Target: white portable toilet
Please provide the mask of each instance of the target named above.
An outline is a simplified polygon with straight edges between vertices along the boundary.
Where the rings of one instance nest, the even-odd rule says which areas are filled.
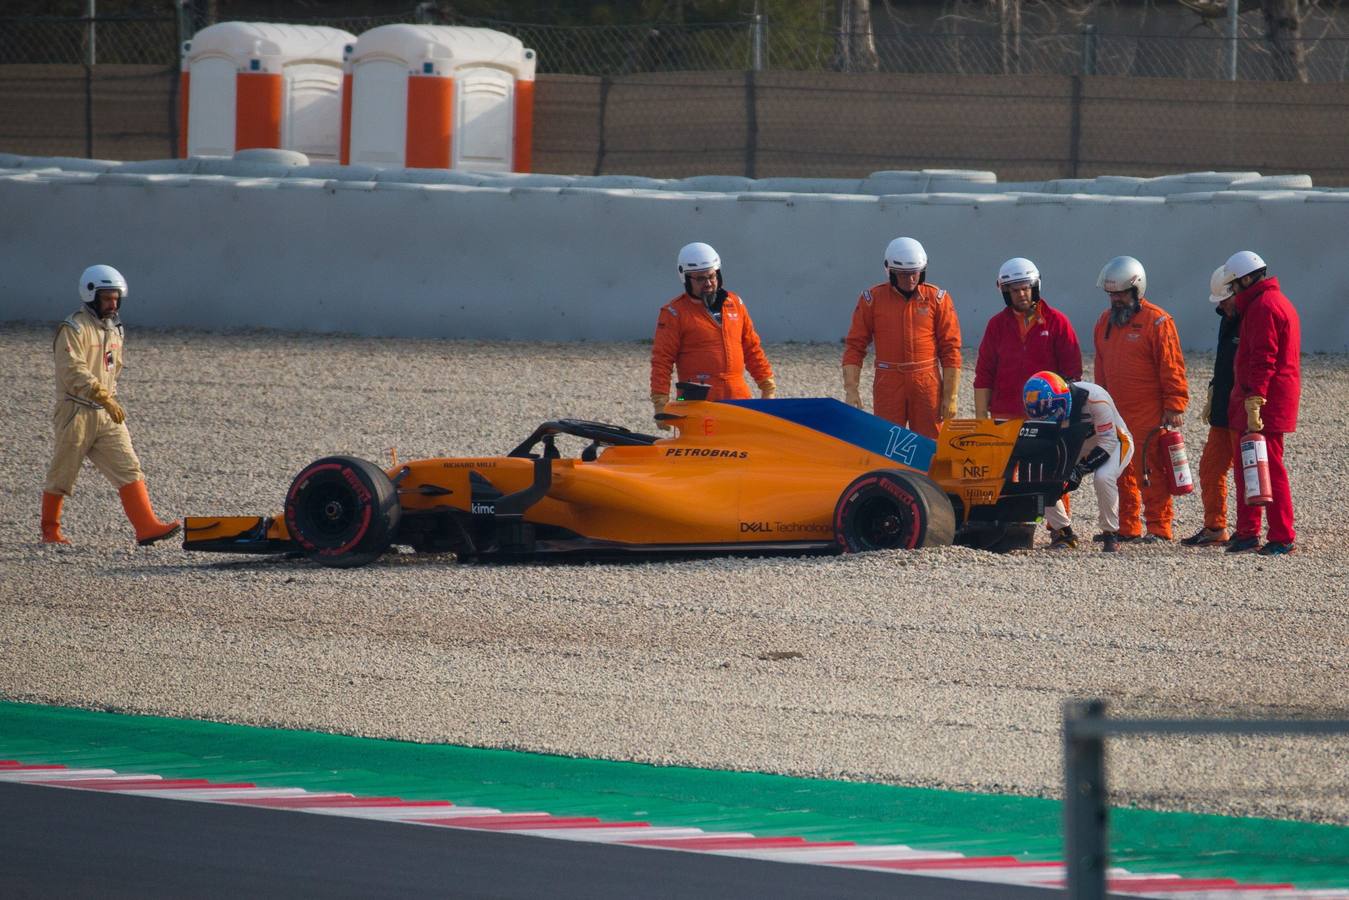
[[[497,31],[474,27],[391,24],[363,32],[347,54],[342,109],[342,163],[528,173],[531,166],[535,54],[518,39]]]
[[[226,22],[206,27],[184,44],[181,74],[179,156],[232,156],[237,149],[276,148],[303,152],[313,160],[336,162],[339,156],[343,52],[356,39],[349,32],[329,27],[264,23]]]

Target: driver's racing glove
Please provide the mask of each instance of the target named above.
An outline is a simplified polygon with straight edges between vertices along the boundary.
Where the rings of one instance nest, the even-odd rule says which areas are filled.
[[[1065,492],[1071,492],[1077,489],[1085,476],[1099,468],[1109,460],[1109,453],[1100,447],[1096,447],[1075,465],[1069,474],[1065,484]]]

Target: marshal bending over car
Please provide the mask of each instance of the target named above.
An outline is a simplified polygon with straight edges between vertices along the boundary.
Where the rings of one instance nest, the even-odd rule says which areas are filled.
[[[661,438],[595,422],[565,419],[545,423],[505,457],[419,459],[384,468],[346,455],[321,458],[303,469],[291,483],[281,516],[187,517],[184,549],[236,553],[301,553],[326,566],[349,567],[370,563],[396,543],[421,552],[452,552],[462,559],[516,559],[555,554],[798,552],[852,552],[961,544],[996,551],[1031,547],[1036,522],[1061,494],[1086,435],[1081,426],[1063,427],[1047,422],[952,420],[934,441],[832,399],[706,401],[699,385],[682,385],[682,398],[670,403],[661,417],[677,428],[677,437]],[[557,444],[564,435],[585,442],[578,458],[563,458]]]

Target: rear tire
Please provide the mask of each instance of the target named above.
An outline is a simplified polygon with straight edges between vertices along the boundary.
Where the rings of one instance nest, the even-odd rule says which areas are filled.
[[[401,509],[396,488],[384,471],[374,464],[354,457],[336,456],[319,459],[306,467],[293,481],[287,494],[284,509],[285,520],[290,536],[309,559],[329,567],[346,568],[361,566],[372,562],[387,550],[398,530],[401,519]]]
[[[898,470],[876,470],[856,478],[839,497],[833,517],[835,540],[842,551],[847,553],[889,549],[916,549],[951,545],[955,532],[955,516],[949,497],[930,479],[921,473]]]

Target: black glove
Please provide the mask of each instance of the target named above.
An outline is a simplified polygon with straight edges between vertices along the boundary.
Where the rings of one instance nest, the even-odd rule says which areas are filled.
[[[1101,447],[1096,447],[1077,463],[1078,467],[1082,467],[1085,473],[1092,472],[1104,465],[1110,459],[1110,454]]]
[[[1077,489],[1085,476],[1099,468],[1109,460],[1109,453],[1100,447],[1096,447],[1076,464],[1069,474],[1065,484],[1065,492],[1071,492]]]
[[[1075,491],[1080,485],[1082,480],[1090,470],[1084,469],[1080,462],[1071,470],[1065,483],[1064,492],[1069,493]]]

